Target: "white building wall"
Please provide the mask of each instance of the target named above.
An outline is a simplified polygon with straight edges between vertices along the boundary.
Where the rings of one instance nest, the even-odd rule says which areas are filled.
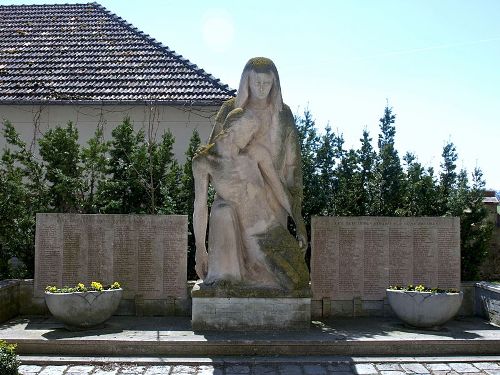
[[[170,129],[175,138],[174,153],[178,161],[183,163],[185,159],[185,152],[194,129],[198,130],[202,142],[206,142],[213,126],[215,116],[219,108],[214,106],[199,107],[156,105],[150,106],[142,105],[0,105],[0,121],[9,120],[21,135],[28,145],[35,145],[33,150],[37,150],[35,141],[49,128],[59,125],[64,126],[68,121],[72,121],[79,130],[80,143],[85,144],[93,135],[98,124],[103,124],[106,140],[111,139],[111,130],[122,122],[125,116],[129,116],[136,130],[143,128],[147,139],[155,139],[160,140],[163,133],[166,129]],[[0,135],[0,150],[4,150],[5,142],[4,137]]]

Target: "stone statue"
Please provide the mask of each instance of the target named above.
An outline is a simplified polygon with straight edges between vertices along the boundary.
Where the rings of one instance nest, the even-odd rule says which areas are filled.
[[[223,104],[218,114],[208,144],[201,148],[193,160],[193,172],[195,183],[195,202],[193,220],[196,243],[196,271],[203,282],[193,289],[193,295],[204,295],[242,297],[290,296],[309,297],[309,276],[304,257],[307,246],[307,236],[301,212],[302,196],[302,179],[300,151],[294,119],[290,110],[282,101],[280,84],[277,69],[271,60],[261,57],[250,59],[243,71],[237,96]],[[209,183],[213,186],[216,194],[210,212],[209,221],[207,201]],[[297,234],[296,239],[287,228],[289,217],[294,221]],[[208,223],[208,253],[205,245]]]

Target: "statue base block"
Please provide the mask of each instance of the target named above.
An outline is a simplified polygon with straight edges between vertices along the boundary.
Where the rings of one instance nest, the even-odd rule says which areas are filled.
[[[252,330],[298,330],[309,329],[311,320],[311,298],[254,298],[192,297],[192,329],[196,331],[203,330],[233,330],[237,331]]]

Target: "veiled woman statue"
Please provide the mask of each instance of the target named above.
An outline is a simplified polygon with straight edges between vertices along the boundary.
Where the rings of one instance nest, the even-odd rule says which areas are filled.
[[[242,296],[309,296],[309,276],[304,257],[307,241],[306,231],[301,213],[302,195],[302,179],[300,150],[294,118],[288,106],[283,103],[278,72],[272,60],[260,57],[250,59],[243,70],[237,96],[223,104],[218,114],[208,144],[201,149],[193,160],[193,171],[195,182],[195,203],[193,220],[196,242],[196,271],[203,282],[193,291],[193,295]],[[211,208],[209,221],[207,203],[209,183],[213,186],[216,195]],[[295,223],[296,238],[287,229],[288,217]],[[208,252],[205,246],[208,221]]]

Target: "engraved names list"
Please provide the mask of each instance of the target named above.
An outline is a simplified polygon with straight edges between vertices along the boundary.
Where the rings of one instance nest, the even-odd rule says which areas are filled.
[[[143,299],[162,299],[168,297],[186,298],[187,294],[186,286],[187,278],[187,215],[94,215],[72,214],[37,214],[35,246],[35,296],[42,296],[46,285],[73,286],[80,282],[88,284],[93,280],[108,284],[118,280],[124,289],[124,298],[132,298],[139,293]]]
[[[382,300],[385,296],[385,289],[391,285],[423,284],[430,287],[451,288],[460,289],[460,227],[458,218],[446,217],[427,217],[407,218],[385,217],[313,217],[311,227],[311,280],[313,299],[329,298],[333,300],[348,300],[358,297],[364,300]]]

